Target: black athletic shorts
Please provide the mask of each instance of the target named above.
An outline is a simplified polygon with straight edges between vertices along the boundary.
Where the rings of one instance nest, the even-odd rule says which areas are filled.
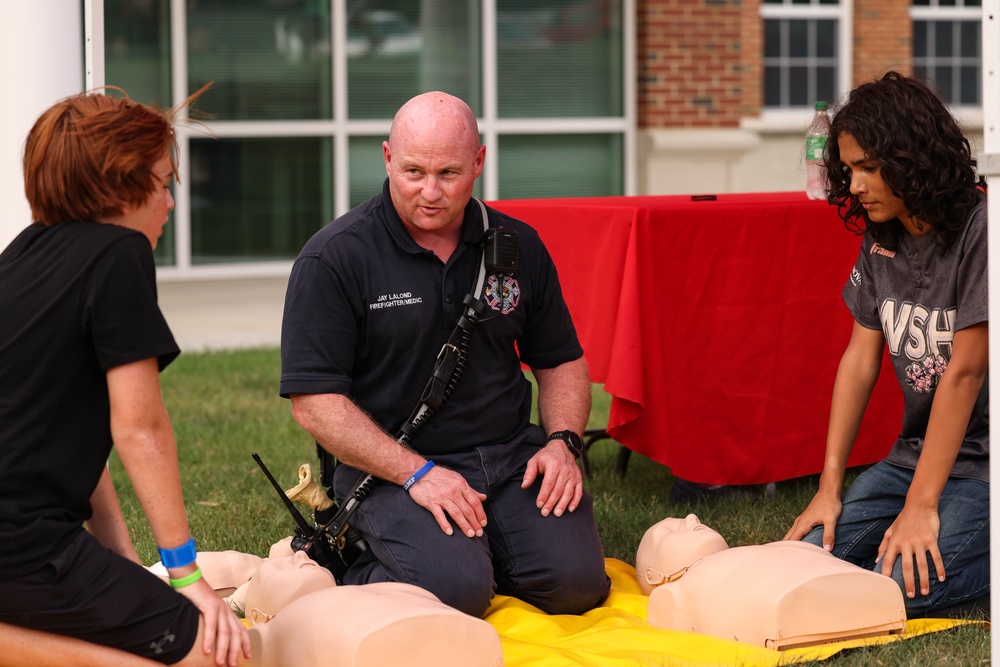
[[[62,554],[32,573],[11,581],[0,581],[0,622],[78,638],[93,643],[116,648],[167,664],[178,662],[190,652],[196,639],[200,613],[193,604],[144,568],[106,549],[84,530]]]

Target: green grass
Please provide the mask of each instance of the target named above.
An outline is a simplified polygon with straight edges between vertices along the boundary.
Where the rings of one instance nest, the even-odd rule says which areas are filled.
[[[270,545],[293,532],[293,521],[252,459],[251,452],[258,452],[284,489],[296,484],[299,464],[310,463],[318,477],[314,442],[292,419],[289,402],[277,397],[280,363],[277,349],[254,350],[183,355],[161,375],[163,393],[177,436],[182,476],[189,520],[200,550],[236,550],[265,556]],[[776,498],[730,498],[679,504],[669,501],[672,478],[668,469],[639,455],[632,455],[624,479],[613,472],[619,446],[609,439],[595,442],[589,453],[591,476],[584,482],[595,500],[596,518],[606,555],[633,564],[638,543],[647,528],[666,516],[681,517],[692,512],[724,536],[731,547],[779,540],[815,490],[815,477],[778,483]],[[968,626],[879,647],[844,651],[821,664],[842,667],[877,665],[988,665],[990,658],[989,628]],[[139,555],[148,563],[158,560],[153,539],[119,461],[113,456],[112,467],[117,490]],[[610,399],[596,386],[590,428],[601,428],[606,422]]]

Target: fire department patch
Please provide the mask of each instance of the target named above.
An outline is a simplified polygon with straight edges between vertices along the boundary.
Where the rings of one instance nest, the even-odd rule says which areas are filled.
[[[499,311],[503,314],[507,314],[514,310],[519,302],[520,290],[517,280],[511,276],[505,274],[501,277],[493,273],[489,278],[485,287],[484,300],[492,309]]]

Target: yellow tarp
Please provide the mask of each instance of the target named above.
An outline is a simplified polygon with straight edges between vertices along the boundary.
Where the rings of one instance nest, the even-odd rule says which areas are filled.
[[[814,647],[779,651],[693,633],[659,629],[646,623],[648,597],[643,594],[637,582],[634,568],[618,560],[606,559],[606,568],[612,583],[611,594],[602,606],[579,616],[551,616],[528,604],[507,596],[496,597],[485,618],[497,629],[501,639],[506,667],[621,667],[625,665],[643,666],[696,667],[712,665],[738,665],[742,667],[766,667],[821,660],[847,648],[887,643],[953,627],[964,621],[933,619],[907,621],[906,634],[828,644]]]

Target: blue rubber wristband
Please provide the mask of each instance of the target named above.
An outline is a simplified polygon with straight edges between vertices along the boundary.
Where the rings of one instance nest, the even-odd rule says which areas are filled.
[[[165,568],[177,568],[186,566],[196,561],[196,548],[195,541],[192,537],[189,541],[175,548],[169,549],[158,548],[158,550],[162,563]]]
[[[414,484],[426,474],[429,470],[435,466],[434,460],[428,460],[425,464],[418,469],[412,476],[405,481],[402,487],[405,492]]]

